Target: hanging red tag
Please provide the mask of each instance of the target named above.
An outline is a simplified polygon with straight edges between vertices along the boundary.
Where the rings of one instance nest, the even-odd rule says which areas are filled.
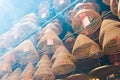
[[[53,39],[47,39],[47,45],[54,45],[54,43]]]
[[[79,14],[79,16],[81,21],[82,21],[84,28],[86,28],[90,23],[88,16],[87,17],[86,13],[83,13]]]

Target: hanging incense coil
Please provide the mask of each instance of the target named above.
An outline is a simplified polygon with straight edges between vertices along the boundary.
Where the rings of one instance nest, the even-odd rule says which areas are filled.
[[[67,80],[89,80],[89,77],[87,75],[83,74],[72,74],[74,75],[69,76],[66,78],[64,79]]]
[[[54,52],[58,46],[59,46],[63,43],[62,42],[56,34],[57,33],[55,33],[51,30],[50,30],[45,34],[44,35],[38,43],[38,48],[43,51],[45,52],[43,53],[54,53]]]
[[[118,50],[120,49],[120,45],[119,47],[120,43],[120,38],[119,40],[120,34],[120,28],[118,27],[114,27],[116,26],[112,27],[109,27],[109,28],[105,30],[103,43],[102,46],[103,50],[105,53],[106,54],[118,54]]]
[[[78,12],[77,13],[72,20],[72,27],[75,32],[79,34],[82,33],[87,34],[85,35],[89,35],[97,31],[100,27],[102,21],[100,15],[96,12],[94,10],[90,10],[84,9],[85,10],[81,10]]]
[[[4,74],[8,73],[12,73],[12,67],[11,63],[8,63],[4,61],[0,60],[0,76],[1,78]]]
[[[54,80],[55,78],[55,77],[50,67],[46,67],[42,66],[44,67],[40,66],[39,66],[34,75],[34,80]]]
[[[117,16],[118,12],[118,4],[119,0],[110,0],[110,8],[113,14]]]
[[[120,20],[120,2],[119,0],[118,7],[118,14],[117,15]]]
[[[4,75],[0,80],[7,80],[10,74],[9,75],[8,73]]]
[[[43,54],[41,58],[36,67],[37,68],[40,66],[44,66],[51,67],[52,65],[51,61],[48,56],[47,54]]]
[[[34,67],[31,62],[26,66],[26,67],[20,76],[20,80],[34,80],[33,75],[34,71],[35,71]]]
[[[112,0],[102,0],[104,4],[109,5],[110,5],[110,1]]]
[[[27,65],[30,61],[33,65],[34,64],[39,60],[39,56],[34,46],[34,45],[31,40],[26,40],[23,42],[14,49],[15,54],[17,58],[17,62],[21,65]]]
[[[74,34],[73,36],[71,32],[67,32],[64,38],[66,39],[64,43],[65,47],[71,52],[72,52],[73,46],[75,42],[75,38]]]
[[[54,80],[55,78],[55,77],[52,71],[51,66],[52,65],[49,58],[48,59],[48,55],[44,54],[43,55],[42,57],[38,63],[37,67],[38,67],[34,75],[35,80],[49,80],[47,79],[51,80]]]
[[[20,76],[22,72],[20,68],[17,68],[9,77],[7,80],[19,80],[20,78]]]
[[[102,46],[104,37],[105,34],[105,31],[109,28],[115,26],[119,26],[120,24],[120,22],[115,20],[110,19],[107,19],[103,20],[100,30],[99,41],[99,42]]]
[[[76,59],[80,59],[91,58],[89,57],[93,58],[94,56],[94,58],[99,57],[101,57],[102,53],[101,55],[101,51],[99,45],[92,40],[88,37],[84,35],[80,34],[77,38],[76,40],[73,48],[72,53],[76,58]]]
[[[72,60],[71,61],[71,57],[69,51],[62,45],[61,45],[58,50],[61,50],[56,52],[59,52],[56,54],[58,54],[56,59],[53,65],[52,64],[52,69],[55,74],[58,75],[64,75],[69,73],[75,70],[75,66]]]
[[[98,4],[92,3],[78,3],[74,8],[71,15],[72,19],[73,19],[77,12],[81,10],[86,9],[97,11],[99,12],[100,10],[100,6]],[[97,9],[96,10],[96,8],[97,8]]]
[[[106,77],[112,74],[116,74],[114,73],[118,72],[118,68],[112,65],[104,65],[106,66],[101,66],[92,70],[89,72],[89,76],[93,77],[94,78],[100,78],[100,80],[105,80]]]

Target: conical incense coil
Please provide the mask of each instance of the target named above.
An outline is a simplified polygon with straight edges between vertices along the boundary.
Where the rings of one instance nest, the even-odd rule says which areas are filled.
[[[22,72],[20,68],[17,68],[9,77],[7,80],[19,80],[20,78],[20,76]]]
[[[117,15],[120,20],[120,2],[119,0],[118,7],[118,14]]]
[[[29,63],[28,64],[20,76],[20,80],[35,80],[33,78],[33,74],[35,70],[34,67],[31,62]]]
[[[9,75],[8,73],[4,75],[0,80],[7,80],[10,74]]]
[[[1,58],[7,63],[11,63],[13,66],[16,62],[16,60],[15,56],[14,51],[8,51],[8,52],[4,54]]]
[[[72,52],[73,46],[75,42],[75,38],[74,34],[73,36],[71,32],[67,32],[64,38],[66,39],[64,43],[65,47],[71,52]]]
[[[67,80],[89,80],[89,77],[87,75],[83,74],[75,74],[71,75],[64,79]]]
[[[58,46],[59,46],[63,43],[62,42],[56,34],[57,33],[55,33],[51,30],[47,30],[49,31],[45,34],[44,35],[38,43],[38,48],[43,51],[46,51],[43,53],[54,53],[54,52]]]
[[[120,38],[119,40],[120,34],[120,28],[118,27],[114,27],[116,26],[112,27],[109,27],[109,28],[105,30],[103,43],[102,46],[103,50],[105,53],[106,54],[118,54],[117,50],[118,51],[120,47],[120,45],[119,47],[120,43]]]
[[[100,30],[99,41],[101,45],[103,44],[103,40],[105,32],[108,28],[116,26],[116,27],[119,26],[120,26],[120,22],[116,20],[108,19],[104,19],[106,20],[103,20]]]
[[[88,2],[92,3],[96,3],[96,0],[83,0],[83,3],[88,3]]]
[[[12,73],[12,67],[11,63],[3,62],[5,61],[0,60],[0,76],[1,78],[4,74],[8,73]]]
[[[41,58],[36,67],[37,68],[40,66],[44,66],[51,67],[52,65],[51,61],[48,56],[47,54],[43,54]]]
[[[112,0],[102,0],[104,4],[109,5],[110,5],[110,1]]]
[[[110,0],[110,8],[113,14],[116,15],[118,14],[118,6],[119,0]]]
[[[51,64],[48,63],[50,63],[50,60],[49,60],[47,55],[45,53],[42,57],[41,61],[38,63],[38,67],[34,75],[34,79],[37,80],[49,80],[47,79],[52,80],[56,79],[55,78],[54,74],[53,73],[51,67],[50,69]],[[48,59],[49,61],[47,61]],[[46,59],[47,59],[47,60],[46,61]]]
[[[64,46],[65,45],[60,45],[55,51],[54,55],[52,56],[51,60],[54,64],[54,62],[56,59],[59,53],[60,55],[60,53],[63,54],[61,53],[65,54],[62,52],[70,53],[68,51]],[[69,54],[69,55],[70,55],[71,54]]]
[[[72,20],[73,19],[77,12],[84,9],[87,9],[96,11],[95,7],[93,6],[98,4],[93,3],[78,3],[74,8],[72,11],[72,15],[71,13]],[[99,8],[98,6],[97,8]]]
[[[22,65],[27,65],[30,61],[33,65],[34,64],[39,60],[39,56],[36,49],[35,49],[34,45],[31,40],[26,40],[23,42],[14,49],[16,57],[17,57],[17,62]]]
[[[58,75],[64,75],[69,73],[75,70],[75,66],[72,60],[71,59],[70,53],[69,52],[65,47],[61,45],[59,48],[60,51],[56,51],[59,52],[55,61],[53,65],[52,64],[52,69],[55,74]]]
[[[84,35],[80,34],[77,38],[76,40],[73,48],[72,53],[76,58],[77,59],[83,59],[93,57],[100,57],[102,55],[101,52],[99,45],[92,40],[88,37]]]
[[[101,21],[101,16],[96,12],[92,10],[90,10],[84,9],[86,10],[81,10],[78,12],[77,13],[74,17],[72,21],[72,27],[75,32],[79,34],[82,33],[87,34],[85,35],[89,35],[95,32],[100,28],[102,20]]]

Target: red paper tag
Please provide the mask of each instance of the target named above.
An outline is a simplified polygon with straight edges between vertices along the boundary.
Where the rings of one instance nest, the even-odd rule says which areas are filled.
[[[116,36],[112,39],[116,41],[118,40],[118,36]]]
[[[90,22],[87,15],[85,14],[87,13],[83,13],[79,14],[80,19],[82,22],[84,26],[85,29],[90,23]]]
[[[53,39],[47,39],[47,45],[54,45],[54,43]]]

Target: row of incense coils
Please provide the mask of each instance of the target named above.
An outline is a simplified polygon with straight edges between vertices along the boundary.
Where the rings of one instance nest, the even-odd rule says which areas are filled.
[[[57,76],[66,75],[72,72],[76,71],[80,69],[86,69],[89,67],[100,67],[98,59],[99,60],[105,54],[106,54],[111,62],[111,64],[113,64],[116,66],[103,66],[102,68],[102,72],[96,72],[100,70],[101,70],[101,68],[96,69],[90,72],[90,76],[91,76],[97,80],[99,80],[96,78],[100,78],[101,80],[108,75],[113,74],[120,71],[119,70],[119,30],[120,32],[119,27],[120,22],[116,20],[112,14],[104,18],[103,23],[101,17],[97,11],[99,7],[94,1],[96,0],[91,1],[95,3],[84,1],[86,3],[79,3],[74,9],[74,13],[72,13],[73,17],[71,17],[72,19],[72,26],[74,31],[79,34],[76,39],[72,36],[67,38],[64,47],[63,43],[58,36],[58,35],[62,33],[62,27],[58,19],[50,23],[35,37],[37,41],[36,42],[38,50],[37,52],[34,45],[30,40],[26,40],[16,47],[11,51],[8,52],[0,58],[0,75],[2,80],[28,80],[26,79],[33,80],[54,80],[56,75]],[[99,42],[102,47],[102,51],[100,48],[99,44],[98,44],[88,37],[97,32],[100,27],[100,29]],[[79,79],[75,79],[79,80],[81,76],[81,80],[88,80],[87,76],[83,77],[86,75],[79,75]],[[20,66],[17,67],[12,73],[12,68],[17,62]],[[26,67],[23,71],[19,70],[25,66]],[[51,59],[47,56],[49,55],[53,55]],[[81,65],[78,64],[85,64],[85,66]],[[68,80],[73,79],[68,77]],[[33,65],[36,66],[34,70]],[[111,73],[108,71],[112,69]],[[98,74],[96,73],[102,73],[100,74],[96,75]],[[67,34],[65,37],[68,36]],[[98,36],[99,35],[95,36],[98,37]],[[96,8],[97,5],[97,10]],[[69,44],[70,46],[67,45]]]

